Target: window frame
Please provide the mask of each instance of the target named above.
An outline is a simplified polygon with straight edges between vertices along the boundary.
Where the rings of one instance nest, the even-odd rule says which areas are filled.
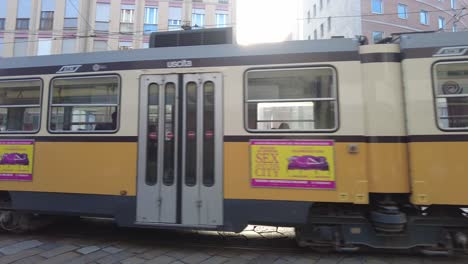
[[[419,21],[421,25],[426,25],[427,27],[430,23],[429,12],[426,10],[420,10],[419,17]],[[422,22],[422,14],[426,15],[425,16],[425,23]]]
[[[51,134],[77,134],[81,135],[86,134],[116,134],[119,132],[121,123],[122,91],[122,79],[121,75],[116,73],[110,74],[88,75],[62,75],[54,76],[49,82],[48,106],[47,119],[47,131]],[[89,130],[81,132],[79,131],[59,131],[51,130],[50,127],[52,116],[52,108],[55,104],[52,104],[53,84],[56,79],[76,79],[91,78],[94,77],[98,78],[113,77],[117,77],[119,90],[117,104],[117,113],[116,130]],[[100,106],[97,103],[96,106]]]
[[[246,69],[243,74],[243,100],[242,104],[243,114],[243,119],[244,130],[250,133],[261,134],[307,134],[312,133],[317,134],[322,133],[335,133],[339,130],[341,125],[340,120],[340,113],[339,76],[338,71],[336,67],[330,64],[319,64],[317,65],[301,65],[297,66],[275,67],[255,67]],[[248,116],[248,107],[245,107],[248,105],[249,101],[247,97],[248,93],[248,73],[254,71],[273,71],[296,70],[303,70],[306,69],[332,69],[335,85],[335,96],[336,96],[334,101],[336,105],[335,110],[334,116],[335,120],[335,127],[331,129],[300,130],[295,130],[291,129],[285,130],[268,130],[250,129],[248,125],[249,121]],[[280,100],[276,100],[277,103]]]
[[[398,18],[405,20],[408,20],[409,16],[408,15],[408,5],[400,3],[398,3],[397,6],[397,13]],[[404,8],[404,12],[402,13],[399,12],[400,7]]]
[[[40,82],[39,103],[39,122],[37,130],[29,131],[0,131],[1,136],[2,135],[7,134],[37,134],[40,132],[42,124],[42,109],[44,105],[43,98],[44,85],[44,81],[42,78],[38,77],[30,77],[32,78],[11,79],[4,79],[0,80],[1,83],[5,82],[26,81],[30,81],[39,80]],[[9,108],[7,107],[0,107],[3,108]]]
[[[439,121],[439,116],[437,106],[437,99],[442,97],[437,97],[436,84],[436,67],[439,65],[455,64],[460,63],[467,63],[468,65],[468,59],[458,59],[454,60],[439,60],[432,63],[431,68],[431,72],[432,92],[433,98],[434,120],[435,124],[438,129],[443,132],[459,132],[468,131],[468,125],[467,127],[459,128],[444,128],[440,126]],[[467,93],[466,96],[458,96],[461,97],[468,97]]]
[[[383,0],[371,0],[371,13],[374,14],[383,14],[384,12],[383,4]],[[379,1],[380,3],[380,12],[376,11],[374,11],[374,1]]]

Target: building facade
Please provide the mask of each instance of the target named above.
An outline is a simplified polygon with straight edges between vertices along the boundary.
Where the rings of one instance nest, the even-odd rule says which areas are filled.
[[[150,33],[157,31],[180,30],[185,25],[195,28],[209,28],[230,26],[234,24],[235,12],[235,0],[111,0],[0,0],[0,56],[6,57],[17,56],[29,56],[124,49],[144,48],[148,47]]]
[[[359,34],[367,37],[370,43],[374,43],[394,33],[430,31],[466,31],[468,27],[468,0],[463,0],[352,0],[303,0],[303,39],[326,39],[335,36],[354,37]]]

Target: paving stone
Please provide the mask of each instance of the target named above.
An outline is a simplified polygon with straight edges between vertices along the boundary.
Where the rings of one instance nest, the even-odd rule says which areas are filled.
[[[9,245],[19,242],[17,239],[4,239],[6,240],[1,240],[0,243],[0,247],[8,246]]]
[[[68,253],[61,254],[47,259],[40,264],[60,264],[67,263],[72,259],[76,258],[80,256],[81,255],[75,252],[66,252]]]
[[[43,252],[41,250],[36,248],[31,248],[33,249],[28,249],[23,251],[16,254],[4,256],[0,257],[0,264],[5,264],[12,263],[19,260],[27,258],[31,256],[39,254],[41,252]]]
[[[293,262],[291,263],[298,264],[311,264],[316,263],[317,260],[313,259],[305,258],[299,258]]]
[[[397,256],[396,258],[395,256],[392,262],[392,263],[399,264],[419,264],[423,263],[423,258],[419,257],[401,256]],[[467,262],[468,264],[468,261]]]
[[[201,264],[220,264],[228,261],[229,259],[225,257],[219,256],[214,256],[200,263]]]
[[[250,260],[245,259],[238,257],[236,258],[232,258],[230,259],[226,262],[223,264],[248,264]]]
[[[115,254],[120,252],[124,250],[123,249],[111,246],[109,246],[102,249],[102,250],[106,252],[111,254]]]
[[[197,264],[202,262],[205,260],[206,260],[213,256],[211,256],[207,254],[201,253],[194,253],[196,254],[189,255],[180,260],[183,262],[189,264]]]
[[[171,250],[167,248],[156,248],[158,249],[153,249],[138,255],[138,257],[140,257],[148,260],[153,259],[158,256],[162,255],[167,252]]]
[[[38,255],[34,255],[14,262],[12,263],[14,264],[34,264],[39,263],[45,260],[45,258]]]
[[[147,260],[140,258],[136,257],[132,257],[121,261],[120,263],[123,264],[140,264],[145,262]]]
[[[60,244],[52,243],[45,243],[37,248],[41,249],[45,251],[48,251],[59,247],[63,245]]]
[[[65,245],[45,252],[39,255],[46,258],[51,258],[62,254],[67,252],[72,251],[78,248],[77,246],[69,245]]]
[[[163,255],[155,258],[144,263],[147,264],[168,264],[174,262],[176,259],[172,257],[164,255]]]
[[[248,252],[241,254],[240,257],[241,258],[249,260],[251,260],[255,259],[260,256],[259,254],[251,252]]]
[[[109,255],[110,254],[106,252],[101,250],[92,253],[86,254],[88,255],[83,255],[79,257],[72,260],[68,263],[66,264],[75,264],[88,263],[102,258]]]
[[[277,231],[277,227],[269,226],[255,226],[254,230],[252,230],[258,233],[267,232],[275,232]]]
[[[100,248],[96,246],[86,246],[88,247],[84,247],[77,250],[75,251],[77,252],[84,255],[92,253],[96,251],[100,250]]]
[[[24,241],[20,242],[0,248],[0,253],[1,253],[5,255],[10,255],[18,253],[24,250],[34,248],[39,246],[43,244],[43,243],[37,240],[26,240],[28,241]]]
[[[242,231],[253,231],[255,227],[254,225],[249,225]]]
[[[124,260],[133,256],[134,256],[134,254],[124,251],[111,255],[109,255],[96,261],[100,264],[109,264],[116,263],[122,260]]]
[[[172,257],[176,259],[182,259],[187,256],[194,253],[194,251],[188,250],[178,249],[174,249],[170,251],[164,254],[171,257]]]
[[[243,231],[245,232],[240,233],[244,236],[249,239],[256,238],[261,238],[261,235],[254,231]]]
[[[342,259],[339,263],[342,264],[360,264],[365,263],[365,257],[361,257],[363,256],[359,257],[346,257]]]

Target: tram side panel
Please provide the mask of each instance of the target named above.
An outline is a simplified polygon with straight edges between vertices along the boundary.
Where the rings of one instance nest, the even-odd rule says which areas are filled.
[[[367,151],[364,135],[364,115],[360,66],[360,61],[356,61],[315,63],[306,65],[276,65],[265,67],[236,67],[226,71],[224,76],[225,86],[225,111],[224,122],[225,132],[224,155],[224,175],[225,221],[227,225],[245,221],[289,225],[306,224],[309,207],[317,202],[368,204]],[[303,95],[304,91],[317,89],[319,82],[314,83],[314,79],[328,73],[333,74],[327,79],[336,81],[336,85],[322,80],[323,89],[336,87],[336,92],[328,95],[337,104],[335,124],[316,124],[328,129],[320,131],[295,131],[298,125],[293,122],[288,123],[289,129],[283,129],[281,124],[299,117],[290,117],[295,109],[287,108],[291,105],[307,105],[313,94]],[[287,160],[287,155],[306,156],[311,155],[305,147],[290,145],[302,140],[322,143],[331,142],[331,148],[329,164],[334,173],[332,187],[300,186],[305,180],[309,180],[307,172],[297,172]],[[294,99],[297,94],[303,98],[309,98],[304,101],[282,101],[283,98]],[[300,118],[320,120],[320,114]],[[327,110],[320,108],[319,104],[309,112]],[[325,153],[319,148],[315,148],[317,155]],[[272,114],[271,106],[275,106],[277,112]],[[267,94],[261,94],[262,89],[269,89]],[[281,93],[280,89],[287,89],[287,93]],[[288,86],[282,86],[285,80]],[[321,173],[317,171],[316,175],[320,177]]]
[[[402,43],[402,48],[404,56],[403,67],[409,141],[409,156],[412,193],[411,199],[414,204],[421,205],[468,205],[468,197],[465,192],[468,181],[466,174],[466,166],[468,159],[466,152],[468,148],[468,74],[467,33],[438,33],[438,35],[405,36]]]
[[[406,135],[406,126],[404,116],[404,105],[399,44],[380,44],[378,45],[365,45],[360,47],[362,74],[363,97],[365,102],[366,134],[368,141],[368,159],[367,164],[369,179],[369,193],[381,193],[401,194],[410,193],[408,173],[408,166],[407,145],[404,139]]]
[[[84,83],[92,84],[104,76],[118,76],[114,73],[105,74],[54,76],[50,75],[36,76],[23,76],[16,78],[9,78],[7,80],[42,79],[40,113],[37,110],[38,120],[41,120],[38,133],[25,134],[11,133],[1,135],[0,140],[14,143],[12,139],[19,138],[26,138],[34,142],[30,159],[30,165],[33,170],[32,179],[26,180],[9,180],[2,174],[1,190],[7,191],[11,199],[10,209],[65,213],[76,213],[114,216],[122,204],[128,209],[133,207],[136,193],[137,134],[138,98],[134,90],[128,88],[137,86],[136,77],[130,71],[120,72],[119,87],[115,87],[118,95],[118,103],[103,110],[109,115],[101,121],[97,115],[87,120],[73,120],[81,123],[77,125],[80,131],[64,131],[54,130],[55,123],[53,113],[60,112],[60,106],[56,102],[52,104],[49,95],[55,93],[49,89],[53,86],[54,81],[63,82],[63,88],[70,81],[80,80]],[[108,131],[96,129],[100,121],[104,126],[110,126],[112,112],[116,112],[118,121],[116,131]],[[71,101],[82,96],[86,96],[87,91],[76,89],[69,93],[63,92]],[[100,112],[96,107],[104,107],[87,105],[92,110]],[[96,91],[92,96],[101,97],[105,96]],[[75,104],[75,113],[83,106]],[[83,130],[86,126],[93,129],[88,131]]]

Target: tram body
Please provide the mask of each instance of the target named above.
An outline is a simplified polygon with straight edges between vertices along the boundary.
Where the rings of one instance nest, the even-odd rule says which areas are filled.
[[[183,47],[2,59],[0,65],[0,147],[2,156],[23,152],[29,154],[28,164],[16,155],[12,164],[0,164],[0,203],[4,220],[12,221],[15,212],[41,214],[111,217],[121,226],[183,228],[241,231],[248,223],[297,227],[300,243],[311,245],[329,245],[348,250],[364,245],[380,248],[402,248],[423,247],[433,253],[437,247],[460,248],[467,235],[468,221],[461,208],[468,206],[466,167],[467,162],[468,118],[464,114],[468,98],[468,33],[403,34],[398,44],[360,45],[356,40],[342,39],[290,42],[249,46],[225,45]]]

